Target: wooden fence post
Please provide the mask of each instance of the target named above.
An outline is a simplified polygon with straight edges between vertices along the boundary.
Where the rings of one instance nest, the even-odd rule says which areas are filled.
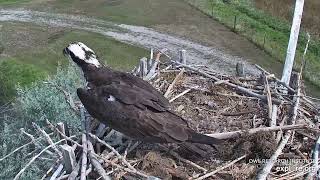
[[[237,76],[242,77],[246,76],[245,75],[244,63],[240,62],[239,61],[236,65],[236,68]]]
[[[233,30],[236,31],[236,26],[237,20],[237,16],[235,14],[234,19]]]
[[[182,64],[186,65],[187,63],[186,54],[186,50],[180,50],[179,53],[179,62]]]
[[[148,73],[149,72],[153,64],[153,58],[154,54],[153,49],[152,47],[150,50],[150,57],[147,64],[148,68],[147,66]]]
[[[147,58],[143,57],[144,58],[140,59],[140,77],[142,77],[142,78],[146,76],[147,74]]]

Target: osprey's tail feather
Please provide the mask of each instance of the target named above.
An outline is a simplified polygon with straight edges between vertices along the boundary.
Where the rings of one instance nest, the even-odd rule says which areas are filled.
[[[223,140],[212,137],[198,133],[194,131],[192,131],[190,135],[192,136],[188,139],[188,142],[204,144],[212,145],[215,144],[219,144],[225,141],[223,141]]]

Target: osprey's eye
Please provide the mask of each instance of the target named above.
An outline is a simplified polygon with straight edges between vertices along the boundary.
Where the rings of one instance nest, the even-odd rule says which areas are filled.
[[[114,102],[116,100],[114,96],[110,95],[109,94],[109,99],[108,97],[107,101]]]

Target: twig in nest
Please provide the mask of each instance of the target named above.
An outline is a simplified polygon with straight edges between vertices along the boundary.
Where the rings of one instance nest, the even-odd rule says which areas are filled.
[[[62,154],[58,149],[53,143],[52,139],[50,137],[44,130],[39,127],[36,123],[32,122],[32,124],[42,135],[50,145],[53,145],[52,147],[55,152],[61,157],[62,157]]]
[[[278,84],[282,85],[288,89],[290,91],[294,93],[297,92],[295,90],[283,82],[279,79],[275,77],[274,78]],[[267,75],[271,75],[271,73],[270,73],[264,69],[260,66],[256,64],[255,63],[256,68],[263,72]]]
[[[256,110],[252,110],[250,111],[246,111],[234,113],[221,113],[221,115],[226,116],[239,116],[252,113],[256,112]]]
[[[149,178],[149,176],[136,170],[135,168],[131,169],[133,168],[129,168],[123,167],[113,162],[113,161],[102,158],[104,161],[118,168],[133,174],[135,174],[145,178]],[[132,166],[131,164],[130,166]]]
[[[283,131],[278,131],[276,137],[276,144],[280,144],[279,143],[281,140],[283,133]],[[279,126],[283,126],[285,122],[287,122],[288,117],[286,114],[282,119],[279,124]]]
[[[169,101],[170,103],[174,101],[180,97],[181,97],[191,91],[191,89],[188,89],[184,91],[176,96],[170,100]]]
[[[161,147],[165,150],[170,152],[169,153],[172,155],[172,156],[179,160],[192,166],[204,172],[207,172],[207,169],[204,168],[189,160],[183,158],[176,153],[172,151],[169,151],[169,150],[169,149],[162,145],[158,145]]]
[[[93,155],[94,151],[92,143],[89,141],[88,140],[88,145],[89,157],[91,161],[92,164],[98,172],[100,176],[101,176],[103,180],[111,180],[111,179],[107,174],[100,163]]]
[[[87,139],[85,134],[82,134],[82,148],[83,146],[82,153],[82,160],[81,167],[81,171],[80,175],[81,173],[81,178],[79,179],[84,180],[86,179],[86,175],[87,161]]]
[[[21,128],[20,131],[31,139],[31,143],[32,141],[34,143],[36,147],[40,149],[41,148],[39,144],[37,142],[35,137],[34,139],[34,136],[28,133],[23,129],[25,128]],[[51,150],[46,150],[46,154],[47,153],[52,156],[55,154],[50,151]],[[40,139],[44,138],[43,137],[42,135],[39,139],[38,137],[37,140]],[[33,153],[28,153],[31,154]]]
[[[126,158],[126,157],[128,153],[129,148],[131,147],[132,141],[133,140],[129,140],[129,142],[125,150],[123,157]]]
[[[148,176],[140,172],[133,167],[122,155],[120,155],[118,151],[117,151],[111,146],[105,142],[100,139],[96,136],[90,133],[89,132],[89,136],[96,140],[100,143],[104,145],[108,148],[114,153],[115,153],[120,160],[122,160],[122,162],[129,168],[124,168],[120,166],[105,158],[103,158],[99,156],[98,157],[103,159],[105,161],[112,164],[118,166],[116,167],[120,167],[125,170],[134,174],[137,174],[143,177],[148,177]],[[95,152],[94,155],[96,155]]]
[[[305,58],[309,45],[309,44],[311,37],[309,33],[307,33],[308,40],[307,41],[304,51],[303,55],[300,69],[300,73],[302,73],[302,72],[305,67],[306,63],[306,59]]]
[[[53,146],[58,144],[64,141],[64,139],[62,139],[50,145],[45,148],[35,156],[26,164],[24,168],[22,168],[14,178],[14,180],[17,180],[26,169],[37,159],[40,155]],[[71,138],[75,137],[76,136],[72,136]]]
[[[17,148],[11,152],[0,159],[0,162],[7,158],[16,152],[24,148],[24,147],[28,147],[27,146],[34,143],[34,141],[31,141]]]
[[[269,127],[255,128],[246,130],[242,130],[230,132],[221,133],[211,134],[205,134],[208,136],[214,137],[220,139],[229,139],[236,138],[240,137],[244,135],[250,135],[263,132],[267,132],[283,130],[301,129],[307,128],[307,126],[303,124],[296,124],[298,125],[293,125],[279,126]]]
[[[23,129],[25,128],[21,128],[20,131],[31,139],[31,141],[35,142],[35,140],[34,136],[28,133]]]
[[[53,163],[53,164],[42,177],[41,180],[43,180],[50,174],[48,173],[52,173],[51,172],[59,161],[61,160],[59,158],[57,161]]]
[[[73,140],[69,137],[67,136],[57,128],[48,120],[46,120],[46,123],[50,126],[48,127],[54,131],[58,132],[63,138],[75,144],[79,147],[83,148],[82,145],[81,145],[77,142]]]
[[[124,164],[128,166],[129,168],[134,169],[136,169],[129,164],[131,163],[128,163],[126,159],[121,155],[120,155],[118,151],[117,151],[111,146],[105,142],[100,139],[96,136],[90,133],[89,132],[89,136],[90,136],[94,139],[98,141],[98,142],[102,144],[108,148],[114,153],[116,154],[118,158],[122,160]]]
[[[50,180],[54,180],[58,177],[61,172],[63,168],[63,164],[60,164],[56,170],[51,177]]]
[[[256,93],[251,91],[251,90],[235,84],[225,81],[222,83],[233,88],[243,93],[253,97],[256,97],[266,102],[267,100],[267,96],[259,94]],[[206,77],[213,79],[215,81],[220,81],[220,79],[212,75],[210,75],[206,73],[205,72],[193,67],[171,60],[174,63],[191,70],[200,74]],[[272,102],[276,104],[281,104],[284,103],[280,100],[276,99],[272,99]]]
[[[75,180],[79,173],[80,167],[80,159],[79,161],[76,165],[72,172],[70,174],[68,178],[68,180]]]
[[[294,131],[288,130],[285,134],[277,149],[267,162],[262,168],[260,172],[258,173],[257,178],[258,180],[262,180],[266,179],[272,168],[278,157],[281,153],[291,136]],[[295,124],[298,112],[298,110],[300,102],[300,85],[301,75],[299,72],[298,76],[297,85],[298,86],[297,90],[297,94],[293,108],[293,112],[291,122],[291,124]]]
[[[220,167],[217,169],[202,176],[201,176],[195,180],[202,180],[207,178],[217,173],[222,170],[227,168],[231,166],[237,162],[245,158],[247,155],[244,155],[240,157],[221,167]]]
[[[184,70],[183,68],[175,78],[171,84],[169,86],[166,92],[165,91],[164,97],[168,98],[168,97],[172,90],[175,85],[179,79],[180,79],[184,72]]]
[[[313,179],[313,176],[318,172],[319,168],[318,159],[319,159],[319,155],[320,141],[320,135],[316,142],[313,152],[313,167],[309,174],[308,173],[308,178],[311,179]],[[319,172],[316,179],[319,179],[320,178],[319,176]]]
[[[265,90],[267,95],[267,99],[268,111],[269,119],[271,120],[270,124],[270,128],[271,127],[276,125],[276,122],[272,122],[272,101],[270,88],[267,76],[264,73],[264,78]]]

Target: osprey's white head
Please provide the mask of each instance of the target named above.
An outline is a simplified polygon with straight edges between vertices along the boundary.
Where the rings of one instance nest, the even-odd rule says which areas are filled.
[[[96,67],[100,67],[101,65],[97,58],[97,57],[94,51],[81,42],[76,42],[68,45],[63,51],[64,55],[68,56],[71,59],[77,64],[80,66],[85,65],[92,65]]]

